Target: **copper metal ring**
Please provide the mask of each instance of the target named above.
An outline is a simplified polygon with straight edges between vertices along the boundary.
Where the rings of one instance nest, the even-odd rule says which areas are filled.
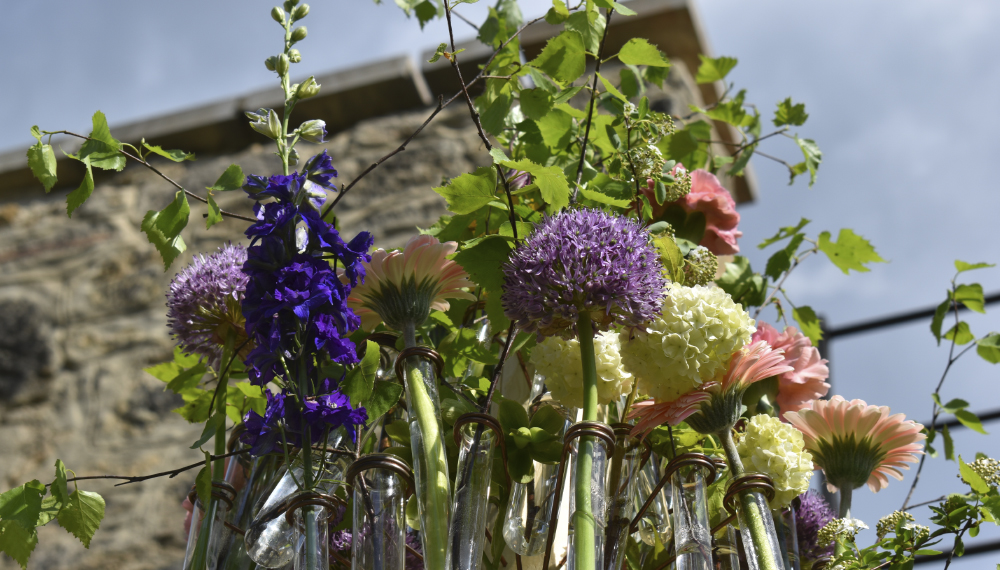
[[[381,346],[385,346],[394,348],[399,337],[397,333],[386,331],[380,331],[370,335],[365,339],[375,342]]]
[[[625,423],[615,423],[610,426],[613,430],[616,438],[616,442],[622,437],[632,437],[631,432],[634,427],[633,425]],[[652,451],[651,445],[648,439],[643,439],[641,443],[644,447],[640,462],[640,469],[648,460]]]
[[[245,530],[225,520],[224,526],[232,531],[241,535],[245,535]]]
[[[213,490],[211,496],[226,502],[230,510],[233,505],[233,501],[237,493],[234,487],[225,482],[217,481],[212,483]],[[188,499],[193,505],[198,504],[200,510],[204,510],[204,506],[197,502],[198,499],[196,486],[192,486],[192,488],[188,495]]]
[[[567,429],[564,438],[564,445],[561,457],[556,488],[554,492],[554,499],[545,549],[542,568],[548,568],[552,546],[557,526],[558,509],[561,499],[562,490],[566,467],[566,458],[572,446],[572,441],[581,437],[591,436],[596,437],[603,441],[609,451],[614,448],[615,438],[614,432],[611,427],[604,423],[593,421],[581,421]]]
[[[727,511],[734,515],[736,514],[735,502],[738,494],[744,491],[755,490],[762,492],[767,497],[768,501],[773,500],[775,496],[775,491],[772,480],[766,475],[755,473],[748,473],[734,479],[730,484],[724,499],[723,504]]]
[[[339,505],[345,505],[343,500],[335,496],[325,494],[310,492],[306,492],[290,498],[283,508],[286,520],[289,526],[295,527],[294,512],[299,509],[306,506],[318,506],[326,508],[331,511]]]
[[[395,455],[383,453],[375,453],[362,456],[353,462],[346,471],[345,479],[348,486],[353,487],[355,478],[362,472],[367,470],[376,468],[389,470],[397,474],[406,482],[408,489],[408,494],[415,492],[415,486],[412,471],[405,463],[404,461]]]
[[[504,472],[508,488],[510,488],[511,481],[507,467],[508,463],[504,432],[501,425],[497,419],[485,413],[472,412],[461,415],[456,421],[453,428],[455,443],[459,445],[461,437],[460,428],[471,423],[476,423],[485,425],[493,431],[500,447],[504,466]]]
[[[663,475],[633,519],[630,525],[630,532],[635,532],[638,528],[639,522],[652,503],[656,496],[670,479],[676,471],[685,466],[699,466],[708,470],[706,481],[706,486],[715,481],[717,473],[715,464],[712,459],[703,454],[697,453],[686,453],[677,456],[669,462]]]
[[[475,311],[484,309],[487,303],[483,300],[480,300],[469,305],[466,309],[463,315],[462,323],[461,323],[463,327],[467,327],[471,324],[470,319],[471,316],[474,315]]]
[[[398,379],[403,380],[404,376],[403,364],[408,357],[415,356],[422,357],[432,361],[434,363],[438,378],[442,376],[444,363],[442,358],[439,353],[428,347],[422,346],[404,348],[398,355],[395,362],[394,370]]]

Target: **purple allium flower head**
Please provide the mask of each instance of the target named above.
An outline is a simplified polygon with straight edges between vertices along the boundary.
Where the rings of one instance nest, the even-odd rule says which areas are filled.
[[[407,531],[405,541],[406,545],[412,548],[406,550],[405,559],[405,567],[409,570],[424,570],[423,559],[412,552],[419,553],[422,557],[422,543],[418,533]]]
[[[804,560],[813,561],[824,555],[829,555],[833,553],[833,544],[823,549],[817,546],[818,533],[825,525],[837,516],[819,492],[811,490],[799,496],[799,504],[795,509],[796,525],[800,556]]]
[[[608,329],[614,324],[635,326],[654,317],[660,310],[666,285],[658,255],[646,232],[637,221],[593,209],[578,209],[564,212],[544,219],[514,252],[504,267],[504,290],[502,301],[506,316],[518,322],[523,330],[536,332],[541,336],[573,336],[580,313],[588,312],[594,322],[595,332]]]
[[[352,545],[352,533],[348,530],[330,532],[330,550],[340,553],[351,550]]]
[[[179,272],[171,282],[167,296],[168,324],[172,335],[184,352],[205,356],[213,367],[217,368],[228,333],[235,334],[237,345],[245,338],[244,321],[240,306],[249,277],[243,273],[242,267],[247,258],[246,249],[239,245],[227,244],[211,255],[198,254],[189,265]]]

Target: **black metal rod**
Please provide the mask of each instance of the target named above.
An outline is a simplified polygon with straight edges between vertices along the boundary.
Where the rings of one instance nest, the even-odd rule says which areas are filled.
[[[934,317],[936,306],[926,309],[918,310],[858,323],[825,331],[825,339],[831,339],[869,331],[917,320]],[[989,304],[1000,302],[1000,291],[984,297],[984,304]],[[961,310],[965,310],[964,304],[957,307]]]
[[[983,542],[979,544],[971,545],[966,545],[962,558],[994,551],[1000,550],[1000,540],[995,540],[990,542]],[[950,551],[939,554],[923,556],[917,556],[914,563],[916,565],[945,560],[948,558]]]

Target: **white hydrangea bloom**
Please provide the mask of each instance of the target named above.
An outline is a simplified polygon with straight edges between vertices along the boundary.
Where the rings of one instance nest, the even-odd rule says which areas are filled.
[[[578,339],[565,340],[558,337],[547,337],[532,350],[530,359],[537,373],[545,377],[546,385],[551,392],[553,398],[566,406],[579,408],[583,406],[583,390],[582,365]],[[595,335],[594,343],[598,381],[598,404],[606,404],[617,401],[622,395],[630,392],[632,388],[632,375],[625,371],[622,365],[618,332],[605,331]]]
[[[775,497],[770,503],[772,510],[787,507],[793,499],[808,490],[813,471],[813,457],[804,447],[804,438],[802,433],[794,427],[766,414],[755,415],[747,424],[746,430],[737,443],[737,449],[746,471],[763,473],[772,479],[775,489]]]
[[[626,370],[634,375],[639,384],[639,392],[650,396],[659,402],[673,401],[726,371],[730,357],[750,341],[755,329],[755,322],[743,308],[721,289],[713,286],[700,286],[688,287],[672,284],[666,297],[660,316],[637,331],[622,333],[622,359]]]

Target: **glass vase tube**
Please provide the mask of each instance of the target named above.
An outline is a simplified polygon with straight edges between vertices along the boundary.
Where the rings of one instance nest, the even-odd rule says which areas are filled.
[[[641,541],[648,546],[655,546],[658,541],[668,549],[672,543],[673,537],[670,516],[670,500],[671,488],[668,481],[656,494],[652,502],[639,521],[637,532]],[[658,484],[664,473],[663,466],[664,461],[655,452],[639,471],[634,492],[634,503],[637,510],[642,506]]]
[[[746,490],[741,492],[736,507],[748,566],[750,570],[785,570],[782,554],[784,550],[783,545],[778,541],[774,521],[766,497],[759,491]],[[764,542],[760,541],[760,534],[754,532],[754,526],[762,527]]]
[[[607,526],[605,530],[605,552],[604,556],[605,570],[619,570],[624,560],[631,521],[636,512],[633,498],[644,448],[638,439],[629,434],[633,426],[626,424],[614,424],[613,427],[615,435],[615,446],[608,475],[608,489]]]
[[[482,564],[493,461],[495,433],[484,424],[470,423],[460,427],[459,453],[449,538],[448,568],[455,570],[478,570]]]
[[[771,514],[774,516],[779,542],[782,544],[783,560],[786,570],[800,570],[801,566],[796,525],[796,515],[794,506],[790,506],[782,511],[775,511]]]
[[[270,493],[262,498],[252,521],[245,529],[244,541],[247,554],[256,564],[269,568],[280,568],[292,562],[295,554],[298,536],[283,514],[289,498],[301,489],[305,471],[302,455],[297,454]],[[314,491],[332,495],[343,482],[346,463],[343,455],[315,452],[313,467]],[[343,430],[339,429],[329,435],[327,442],[327,448],[338,447],[344,436]]]
[[[353,498],[351,564],[353,570],[402,570],[405,565],[406,546],[405,497],[405,485],[399,474],[392,470],[379,467],[371,467],[357,473],[353,480]]]
[[[293,518],[289,525],[296,530],[294,534],[296,545],[294,556],[294,570],[329,570],[329,526],[327,522],[332,515],[333,505],[324,506],[310,501],[300,507],[295,507],[295,498],[290,505],[290,512],[283,514],[281,518]],[[311,493],[303,493],[302,496],[311,496]]]
[[[263,496],[269,495],[281,476],[284,458],[276,454],[268,454],[252,458],[247,469],[246,481],[237,494],[229,519],[237,528],[246,529],[251,525],[255,511],[255,501]],[[243,536],[232,532],[220,569],[229,570],[249,570],[254,564],[247,553]]]
[[[212,497],[206,509],[199,498],[194,501],[194,511],[197,521],[193,518],[189,533],[183,568],[187,570],[215,570],[223,547],[230,532],[224,525],[232,504],[232,487],[215,483],[212,492]]]
[[[506,511],[503,536],[508,546],[517,554],[524,556],[536,556],[543,553],[548,534],[549,523],[555,501],[555,493],[558,482],[559,465],[542,464],[535,462],[534,467],[534,479],[527,483],[513,483]],[[568,494],[564,492],[561,500],[565,501]]]
[[[677,570],[710,570],[712,563],[712,545],[706,497],[705,468],[698,465],[685,465],[679,467],[671,477],[671,501],[673,509],[673,523]]]
[[[570,522],[566,569],[571,570],[584,570],[578,556],[585,550],[579,548],[581,540],[585,541],[587,553],[592,547],[594,568],[604,569],[605,539],[605,531],[607,520],[607,478],[609,450],[604,440],[591,436],[585,436],[573,441],[571,456],[568,460],[572,466],[569,489],[577,490],[583,487],[578,486],[579,464],[578,460],[581,452],[591,457],[587,472],[589,490],[585,498],[590,500],[586,510],[582,509],[577,499],[578,493],[570,493]]]
[[[435,369],[433,360],[438,354],[423,347],[405,348],[397,360],[397,375],[403,377],[409,418],[410,438],[424,561],[426,568],[442,569],[447,567],[448,535],[451,517],[451,500],[450,477],[442,427]]]
[[[713,543],[713,570],[741,570],[739,555],[739,548],[737,535],[737,531],[732,525],[727,524],[725,528],[718,533],[714,538]]]

